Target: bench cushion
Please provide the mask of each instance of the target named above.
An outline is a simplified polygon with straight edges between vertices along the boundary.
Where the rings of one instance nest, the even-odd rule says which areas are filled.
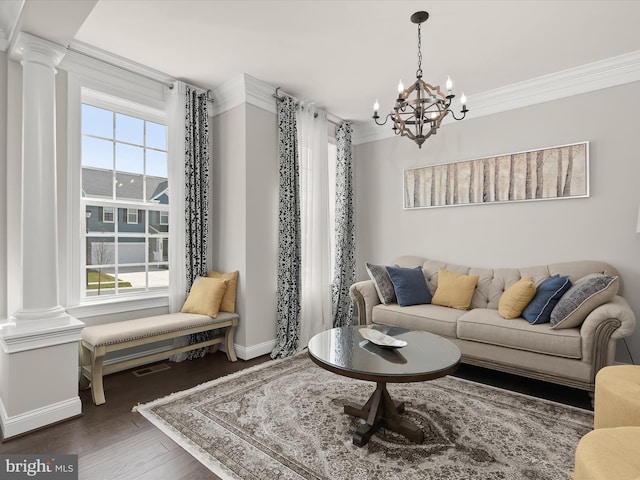
[[[178,313],[167,314],[94,326],[84,328],[81,335],[83,340],[94,346],[103,345],[110,345],[178,331],[202,326],[211,325],[213,329],[218,324],[238,318],[238,315],[225,312],[220,312],[215,319],[205,315],[177,312]]]

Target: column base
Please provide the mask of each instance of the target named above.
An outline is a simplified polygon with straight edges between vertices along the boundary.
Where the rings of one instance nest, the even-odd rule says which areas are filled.
[[[84,323],[65,314],[51,318],[34,319],[29,321],[12,319],[0,326],[0,419],[3,437],[7,438],[23,434],[82,414],[82,406],[78,393],[78,347],[80,336]]]

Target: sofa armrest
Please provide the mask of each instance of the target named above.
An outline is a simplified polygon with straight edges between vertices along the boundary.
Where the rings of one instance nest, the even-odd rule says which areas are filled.
[[[372,312],[373,307],[381,303],[374,285],[373,281],[369,280],[353,283],[349,291],[351,299],[356,303],[358,311],[359,325],[371,324]]]
[[[580,331],[582,338],[583,360],[593,365],[593,375],[602,367],[614,363],[616,340],[630,336],[635,329],[636,319],[634,314],[626,300],[620,296],[615,296],[611,301],[596,308],[588,315],[581,327]]]

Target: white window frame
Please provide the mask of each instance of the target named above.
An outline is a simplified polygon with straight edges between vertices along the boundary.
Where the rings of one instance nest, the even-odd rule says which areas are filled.
[[[126,211],[127,220],[127,224],[138,224],[138,208],[127,208]],[[133,221],[132,218],[132,214],[133,216]]]
[[[103,207],[102,212],[103,212],[102,217],[102,222],[105,223],[115,223],[115,207]],[[111,215],[111,220],[107,219],[107,214],[110,213]]]
[[[86,281],[82,267],[86,262],[86,248],[82,244],[83,234],[86,230],[85,203],[81,197],[81,105],[90,95],[93,105],[114,110],[114,105],[118,106],[117,111],[168,126],[167,104],[168,80],[164,82],[156,81],[70,51],[59,68],[67,71],[67,135],[69,159],[67,163],[67,236],[69,240],[63,253],[67,261],[61,263],[65,268],[67,281],[63,289],[68,312],[77,318],[83,318],[99,315],[114,314],[134,310],[169,306],[168,291],[152,291],[108,298],[95,297],[87,298],[84,291]],[[154,205],[150,210],[160,210],[167,206]]]
[[[169,212],[167,211],[160,211],[159,220],[159,224],[162,225],[169,225]]]

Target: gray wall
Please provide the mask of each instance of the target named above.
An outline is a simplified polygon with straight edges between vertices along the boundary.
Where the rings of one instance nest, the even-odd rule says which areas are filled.
[[[223,271],[240,270],[236,305],[240,318],[236,339],[239,358],[249,358],[270,352],[275,335],[277,234],[278,178],[277,124],[275,115],[250,104],[244,103],[213,118],[212,122],[213,162],[212,199],[211,261],[213,268]]]
[[[640,138],[635,117],[640,107],[640,82],[622,86],[474,119],[472,104],[470,116],[464,121],[443,125],[438,134],[426,141],[421,150],[407,138],[392,138],[355,146],[354,152],[356,193],[356,212],[358,280],[367,278],[364,262],[389,263],[400,254],[414,254],[459,264],[482,267],[514,267],[584,259],[595,259],[609,262],[620,271],[624,284],[624,295],[640,319],[640,236],[635,232],[640,201]],[[561,145],[588,140],[590,149],[590,198],[407,210],[403,210],[402,177],[406,168],[475,159],[493,155]],[[640,361],[640,326],[628,341],[636,363]],[[617,360],[631,363],[625,348],[619,341]]]

